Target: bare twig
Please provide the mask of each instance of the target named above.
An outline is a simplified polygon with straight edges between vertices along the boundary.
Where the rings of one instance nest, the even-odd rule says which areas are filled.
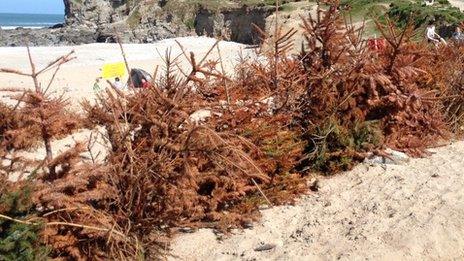
[[[30,74],[33,80],[35,88],[35,90],[37,93],[41,93],[40,85],[37,78],[36,67],[33,61],[30,49],[29,44],[26,44],[28,56],[31,68],[31,74]]]
[[[130,84],[128,85],[131,86],[133,84],[132,79],[131,73],[131,69],[130,69],[128,61],[120,38],[119,36],[117,39],[118,44],[120,48],[121,53],[123,57],[127,72],[128,73],[129,81]],[[133,87],[135,87],[134,85]]]
[[[219,45],[218,43],[217,48],[219,58],[219,62],[221,67],[222,74],[225,76],[226,74],[224,66],[224,62],[222,58],[221,51]],[[230,97],[229,92],[228,85],[227,81],[223,78],[223,83],[225,90],[227,102],[227,105],[230,110]]]
[[[261,189],[257,182],[253,179],[255,178],[251,178],[252,181],[260,193],[265,199],[266,201],[269,205],[270,206],[272,206],[273,205],[266,195],[265,194]]]
[[[24,76],[31,77],[31,74],[22,72],[18,70],[6,68],[0,68],[0,73],[15,74]]]
[[[111,229],[85,225],[73,223],[65,222],[48,222],[44,224],[46,225],[44,226],[69,226],[74,227],[99,231],[104,231],[109,233],[113,233],[123,238],[127,238],[128,237],[124,234],[111,228]],[[40,225],[39,223],[35,223],[27,221],[25,221],[17,219],[1,214],[0,213],[0,218],[19,223],[29,225],[36,225],[36,226]]]

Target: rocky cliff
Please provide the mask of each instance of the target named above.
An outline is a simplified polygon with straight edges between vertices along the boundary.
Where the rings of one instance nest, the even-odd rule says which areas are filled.
[[[227,9],[216,12],[206,9],[200,8],[196,14],[194,24],[196,35],[206,35],[212,37],[220,36],[229,40],[242,43],[251,44],[257,43],[261,40],[260,36],[254,26],[257,26],[264,30],[266,27],[266,18],[274,12],[275,8],[273,7],[251,7],[243,6],[240,8]]]
[[[188,34],[188,30],[187,26],[164,9],[167,2],[166,0],[64,0],[65,6],[66,27],[83,27],[95,31],[95,41],[100,42],[114,41],[115,36],[121,37],[124,42],[150,42],[155,40],[178,36],[182,36]]]
[[[272,13],[273,8],[266,6],[243,6],[239,2],[231,2],[227,0],[216,1],[182,0],[63,0],[65,5],[65,25],[52,29],[31,30],[23,29],[11,30],[0,32],[0,45],[9,46],[23,45],[26,38],[31,45],[65,45],[98,42],[114,42],[118,37],[124,42],[142,43],[151,42],[162,39],[193,34],[224,37],[230,40],[245,43],[256,43],[257,39],[256,33],[252,28],[253,23],[265,29],[265,18]],[[210,6],[214,2],[217,6]]]

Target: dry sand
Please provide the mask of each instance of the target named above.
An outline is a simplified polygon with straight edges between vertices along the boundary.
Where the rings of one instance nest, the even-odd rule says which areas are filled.
[[[75,59],[63,66],[49,90],[50,94],[57,95],[64,94],[75,110],[80,110],[80,102],[84,99],[92,100],[96,98],[93,86],[96,78],[100,76],[100,69],[105,63],[122,62],[123,58],[118,44],[90,44],[78,46],[50,47],[32,47],[31,51],[35,64],[39,69],[45,66],[51,61],[74,50]],[[179,65],[183,71],[189,73],[189,65],[176,41],[182,45],[187,53],[193,51],[198,62],[208,52],[215,43],[215,39],[203,37],[182,37],[184,38],[168,39],[152,44],[125,44],[124,48],[129,64],[133,68],[141,68],[152,74],[158,64],[160,74],[163,69],[163,59],[166,52],[171,50],[171,57],[178,57]],[[24,72],[31,72],[26,47],[0,47],[0,68],[7,68],[20,70]],[[253,55],[254,51],[241,44],[230,42],[222,41],[218,44],[225,69],[230,72],[241,56],[245,58]],[[34,84],[29,77],[0,73],[0,99],[5,102],[13,102],[6,97],[9,93],[4,90],[32,88]],[[88,130],[81,130],[63,139],[51,142],[54,156],[72,147],[77,142],[88,142],[92,132]],[[93,137],[98,139],[91,150],[96,160],[103,160],[106,154],[106,145],[101,135],[103,130],[93,130]],[[43,159],[45,155],[45,148],[40,148],[36,150],[20,154],[31,159]],[[53,72],[51,71],[39,79],[42,85],[46,86]],[[208,59],[217,60],[219,57],[217,47],[209,54]],[[18,175],[11,175],[10,180],[17,180]],[[104,88],[108,87],[107,83],[101,82],[100,86]],[[88,158],[92,156],[86,152],[83,156]]]
[[[369,260],[464,260],[464,160],[464,142],[457,142],[453,144],[433,150],[434,154],[428,158],[412,160],[404,165],[383,165],[370,166],[364,163],[352,171],[321,181],[321,188],[319,192],[302,197],[296,206],[281,206],[262,211],[262,220],[251,229],[236,232],[231,236],[219,241],[212,230],[205,229],[191,234],[184,234],[177,237],[173,243],[171,260]],[[255,249],[266,244],[275,245],[273,249],[265,251],[255,251]]]
[[[62,66],[62,68],[50,90],[58,95],[64,93],[76,107],[79,101],[85,98],[90,99],[94,98],[93,84],[96,78],[100,76],[100,69],[105,63],[122,62],[123,60],[118,44],[87,44],[89,45],[58,47],[31,47],[33,59],[39,68],[44,66],[56,58],[66,54],[74,49],[76,59]],[[193,51],[199,61],[215,43],[215,39],[203,37],[184,37],[175,39],[168,39],[152,44],[126,44],[124,48],[131,67],[143,69],[152,74],[157,65],[162,66],[163,61],[159,54],[163,57],[168,49],[172,49],[172,57],[180,56],[181,51],[175,40],[179,41],[185,48],[187,53]],[[25,47],[0,47],[0,68],[8,68],[17,69],[27,72],[31,71]],[[239,57],[241,51],[245,57],[253,52],[249,49],[245,49],[246,45],[222,41],[219,45],[226,70],[230,71]],[[14,75],[0,74],[0,89],[11,88],[32,88],[32,82],[30,78]],[[182,68],[188,73],[188,61],[181,55],[179,59]],[[50,72],[40,79],[43,85],[47,84],[52,72]],[[208,57],[212,59],[218,59],[218,53],[216,47]],[[101,86],[107,86],[103,82]]]

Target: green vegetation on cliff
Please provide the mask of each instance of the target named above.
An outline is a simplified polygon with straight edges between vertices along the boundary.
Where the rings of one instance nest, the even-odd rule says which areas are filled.
[[[405,26],[408,22],[408,20],[414,21],[415,27],[421,27],[430,20],[434,20],[439,24],[455,24],[464,20],[464,14],[458,8],[454,7],[446,0],[438,0],[432,5],[428,6],[421,0],[383,0],[379,1],[371,0],[342,0],[342,4],[347,6],[350,13],[357,20],[362,20],[364,17],[369,18],[378,18],[382,19],[387,17],[395,21],[400,27]]]
[[[420,1],[411,2],[409,1],[402,0],[400,1],[396,1],[392,4],[390,9],[387,14],[390,18],[394,18],[399,26],[405,26],[409,19],[414,22],[415,26],[419,27],[425,24],[429,21],[434,20],[438,24],[445,25],[456,24],[464,20],[464,14],[458,8],[451,6],[447,0],[441,0],[431,6],[426,6]]]

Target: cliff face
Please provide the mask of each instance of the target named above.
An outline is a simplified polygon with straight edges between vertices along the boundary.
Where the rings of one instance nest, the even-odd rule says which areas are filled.
[[[97,42],[113,41],[115,36],[121,37],[124,41],[133,42],[149,42],[160,39],[171,37],[187,35],[188,30],[187,26],[175,20],[161,8],[166,4],[166,0],[64,0],[65,8],[66,26],[79,26],[95,30]]]
[[[64,0],[66,21],[69,24],[74,24],[76,23],[81,24],[94,25],[110,23],[116,20],[118,15],[119,11],[124,11],[121,9],[125,9],[125,5],[123,1],[99,0]]]
[[[196,15],[194,24],[196,35],[206,35],[211,37],[220,36],[233,41],[248,44],[256,44],[261,40],[259,34],[254,26],[257,26],[264,30],[266,27],[266,18],[274,12],[275,8],[273,7],[264,7],[256,8],[243,6],[241,8],[224,10],[220,12],[215,12],[205,9],[199,9]]]
[[[29,45],[72,45],[99,42],[113,42],[118,38],[127,43],[147,43],[162,39],[188,35],[196,33],[200,35],[206,35],[211,37],[220,36],[228,40],[249,44],[257,42],[259,38],[251,24],[255,24],[264,30],[266,17],[273,13],[273,8],[264,6],[260,7],[256,6],[250,7],[241,6],[240,2],[225,0],[217,1],[216,6],[204,6],[209,1],[189,0],[63,0],[65,7],[65,23],[61,28],[32,30],[24,29],[0,31],[0,46],[12,46],[25,45],[24,39],[29,39]]]
[[[247,7],[243,6],[207,8],[200,7],[192,2],[173,0],[64,0],[66,8],[66,24],[71,25],[78,25],[96,29],[98,34],[97,41],[106,41],[111,40],[112,35],[117,34],[125,35],[125,40],[143,42],[148,42],[162,38],[186,35],[192,28],[198,35],[219,36],[226,37],[233,41],[244,43],[256,43],[259,39],[253,29],[252,23],[264,29],[266,17],[272,14],[274,8],[268,7]]]

